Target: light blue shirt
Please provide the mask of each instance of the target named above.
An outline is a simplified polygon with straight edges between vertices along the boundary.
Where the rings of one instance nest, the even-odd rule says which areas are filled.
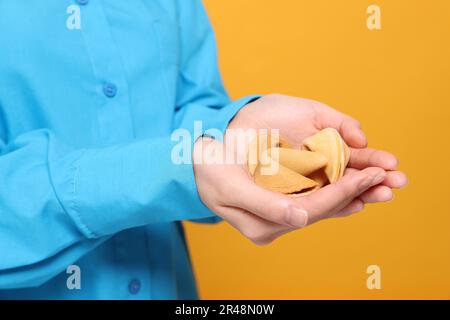
[[[171,150],[177,142],[170,140],[174,128],[186,128],[193,133],[194,120],[203,120],[203,130],[211,128],[225,129],[230,120],[240,108],[256,97],[247,97],[231,104],[224,89],[217,66],[214,36],[200,0],[47,0],[43,1],[12,0],[0,2],[0,298],[50,299],[188,299],[197,297],[195,283],[181,223],[182,220],[215,220],[215,215],[203,205],[197,193],[192,165],[175,165],[171,159]],[[68,285],[71,275],[79,275],[74,268],[79,268],[81,289]]]

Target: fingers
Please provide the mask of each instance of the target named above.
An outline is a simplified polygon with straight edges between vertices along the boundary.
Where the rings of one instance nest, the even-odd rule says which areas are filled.
[[[328,127],[332,127],[339,131],[344,140],[350,147],[359,148],[363,148],[367,146],[367,140],[364,133],[361,129],[358,121],[332,108],[318,102],[315,106],[317,117],[318,124],[320,125],[321,129]]]
[[[406,186],[408,182],[407,176],[402,172],[398,171],[389,171],[388,170],[386,179],[383,181],[383,185],[387,186],[387,187],[400,189]]]
[[[402,188],[407,185],[408,181],[407,177],[406,176],[403,172],[397,171],[387,171],[386,174],[387,174],[385,179],[383,180],[382,185],[386,186],[392,189],[397,189]],[[357,169],[351,168],[347,168],[345,172],[345,174],[349,174],[358,171]]]
[[[365,204],[361,199],[357,198],[353,200],[349,204],[337,213],[333,215],[333,217],[338,218],[340,218],[348,216],[361,211],[365,208]]]
[[[379,185],[387,177],[387,173],[379,168],[368,168],[361,171],[352,169],[340,180],[308,196],[295,200],[280,194],[268,191],[257,186],[249,179],[249,184],[241,180],[239,185],[243,187],[233,191],[239,195],[234,202],[237,207],[229,206],[224,206],[220,209],[222,217],[235,227],[247,238],[257,245],[267,245],[282,235],[304,226],[329,217],[344,217],[363,210],[365,203],[383,202],[392,199],[392,192],[389,186]],[[292,224],[293,208],[299,209],[301,219]],[[390,180],[395,180],[396,173]]]
[[[387,171],[385,178],[381,184],[373,187],[361,194],[359,197],[364,203],[374,203],[391,201],[394,196],[392,189],[397,188],[401,188],[405,186],[407,182],[407,179],[405,174],[399,171]],[[346,175],[354,173],[358,171],[357,169],[349,168],[346,171]]]
[[[393,196],[393,192],[388,186],[378,185],[373,187],[366,191],[357,198],[353,200],[345,207],[337,213],[332,216],[335,218],[339,218],[346,217],[353,214],[357,213],[363,210],[366,203],[373,203],[386,202],[392,200]]]
[[[353,214],[357,213],[361,211],[365,208],[365,203],[373,203],[386,202],[392,200],[393,196],[392,190],[388,187],[380,185],[373,187],[366,191],[357,198],[352,200],[348,205],[332,216],[335,218],[339,218],[346,217]]]
[[[352,200],[360,195],[370,188],[382,182],[386,176],[386,172],[380,168],[372,167],[374,168],[367,168],[361,171],[357,171],[346,175],[335,183],[326,186],[310,195],[297,200],[308,213],[308,225],[322,219],[329,217],[338,212],[349,204]]]
[[[297,228],[279,224],[268,221],[243,209],[231,207],[224,207],[220,210],[222,216],[243,235],[257,245],[265,245],[269,244],[279,237],[287,233],[297,229]],[[358,197],[351,200],[345,207],[330,215],[329,217],[338,218],[346,217],[361,211],[365,208],[365,203],[370,203],[388,201],[392,194],[391,189],[385,186],[377,185],[379,186],[374,186],[364,192]],[[311,224],[313,219],[310,220]]]
[[[365,135],[361,129],[358,121],[354,119],[347,117],[349,118],[344,118],[338,130],[344,140],[350,147],[363,148],[367,146],[367,140]]]
[[[382,168],[386,170],[394,170],[397,168],[398,162],[397,158],[393,155],[385,151],[368,148],[360,149],[350,148],[350,157],[348,166],[352,168],[359,169],[363,169],[369,167],[378,167]]]
[[[365,203],[372,203],[387,202],[392,200],[393,198],[393,194],[392,189],[388,187],[383,185],[379,185],[371,188],[359,196],[359,199],[363,201]]]

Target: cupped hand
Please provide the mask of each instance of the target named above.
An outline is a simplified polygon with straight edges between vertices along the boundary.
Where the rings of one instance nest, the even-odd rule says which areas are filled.
[[[264,189],[253,182],[245,162],[204,161],[213,154],[234,154],[238,152],[236,144],[227,142],[226,135],[224,144],[208,138],[199,139],[194,146],[194,169],[198,190],[203,202],[213,211],[237,229],[246,237],[258,245],[268,244],[281,235],[324,219],[345,216],[361,211],[366,203],[384,202],[392,199],[392,188],[402,188],[407,182],[405,174],[397,170],[397,159],[392,155],[384,151],[367,148],[367,141],[360,127],[359,122],[319,102],[276,94],[264,96],[241,109],[229,125],[228,129],[239,130],[254,129],[278,129],[281,137],[294,147],[300,146],[304,139],[327,127],[336,128],[349,146],[351,151],[349,165],[343,177],[336,182],[328,185],[309,195],[295,198]]]

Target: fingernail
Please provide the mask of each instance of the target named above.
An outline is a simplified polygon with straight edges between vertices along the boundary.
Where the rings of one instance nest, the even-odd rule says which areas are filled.
[[[366,142],[367,140],[366,136],[362,130],[359,130],[359,134],[361,139]]]
[[[399,184],[399,186],[400,184],[399,189],[401,189],[407,186],[409,182],[408,178],[405,176],[404,176]]]
[[[395,197],[395,196],[392,192],[391,198],[385,202],[389,203],[393,201]]]
[[[394,159],[393,161],[392,159],[392,164],[391,164],[394,169],[396,169],[399,165],[399,159],[395,158]]]
[[[292,206],[290,206],[287,213],[286,218],[286,222],[290,225],[297,228],[301,228],[306,226],[308,222],[308,214],[305,210]]]

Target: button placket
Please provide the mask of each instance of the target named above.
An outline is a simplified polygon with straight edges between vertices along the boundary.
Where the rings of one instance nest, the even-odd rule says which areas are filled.
[[[99,139],[105,144],[112,144],[129,140],[134,138],[134,132],[128,88],[128,82],[119,50],[115,44],[111,27],[103,9],[103,5],[108,5],[108,2],[96,1],[89,3],[89,10],[83,10],[83,26],[82,31],[95,73],[95,77],[98,82],[97,92],[102,95],[103,99],[98,100],[100,103],[96,105],[97,109],[98,124],[97,127]]]

